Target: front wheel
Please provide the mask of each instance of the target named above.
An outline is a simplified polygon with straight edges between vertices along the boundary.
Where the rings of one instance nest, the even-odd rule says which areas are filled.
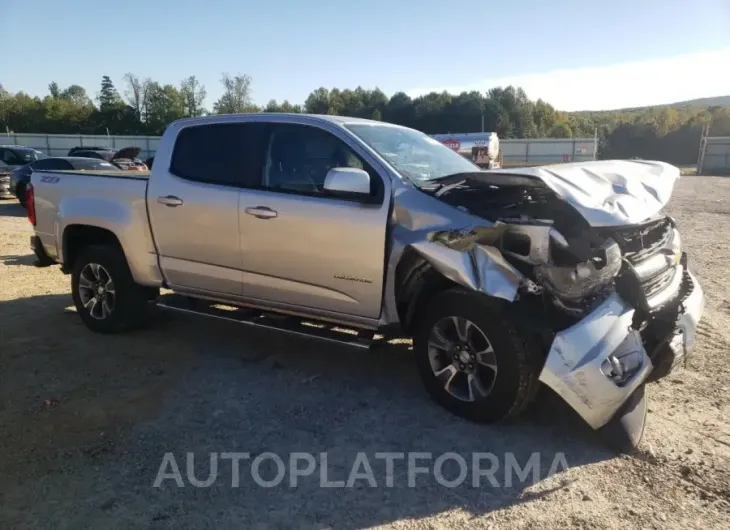
[[[498,421],[520,413],[533,400],[539,385],[538,376],[544,360],[542,352],[537,345],[521,337],[513,324],[500,315],[499,306],[485,295],[460,289],[452,289],[435,295],[421,314],[414,339],[414,348],[417,365],[427,391],[434,400],[449,411],[468,420],[485,423]]]
[[[118,247],[109,245],[95,245],[87,247],[75,261],[72,272],[72,295],[76,309],[85,325],[93,331],[101,333],[112,333],[126,331],[141,324],[145,311],[148,299],[144,288],[135,283],[127,264],[124,254]]]

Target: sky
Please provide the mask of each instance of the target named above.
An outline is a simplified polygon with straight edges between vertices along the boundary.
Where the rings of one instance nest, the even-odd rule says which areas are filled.
[[[324,0],[142,0],[22,0],[0,0],[0,49],[5,59],[0,80],[5,89],[43,96],[53,80],[62,88],[79,83],[94,97],[98,94],[101,75],[109,75],[122,94],[124,73],[175,85],[193,73],[207,87],[207,107],[221,95],[221,74],[251,75],[254,101],[261,105],[272,99],[303,103],[309,93],[320,86],[332,88],[378,87],[389,95],[401,90],[413,96],[432,90],[481,90],[509,84],[523,87],[532,99],[542,98],[561,110],[597,110],[658,104],[709,96],[730,95],[730,0],[695,0],[684,2],[665,0],[528,0],[460,2],[409,0],[328,1]]]

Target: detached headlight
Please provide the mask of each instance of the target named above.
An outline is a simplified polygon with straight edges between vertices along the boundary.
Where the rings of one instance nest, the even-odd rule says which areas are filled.
[[[581,262],[573,266],[558,266],[546,264],[538,266],[535,271],[538,281],[553,294],[559,298],[575,301],[595,293],[614,279],[621,268],[621,252],[617,243],[609,239],[597,253],[597,256],[587,261]]]

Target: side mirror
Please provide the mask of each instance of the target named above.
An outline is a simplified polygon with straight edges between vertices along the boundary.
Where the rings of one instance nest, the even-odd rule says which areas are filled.
[[[324,185],[324,190],[338,194],[345,194],[370,195],[370,178],[368,173],[362,169],[354,168],[333,168],[329,170],[325,178]]]

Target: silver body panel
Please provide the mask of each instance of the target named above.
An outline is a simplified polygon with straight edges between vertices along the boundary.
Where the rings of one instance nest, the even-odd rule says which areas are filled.
[[[630,331],[634,310],[615,293],[590,314],[573,326],[557,334],[550,349],[543,369],[540,375],[540,380],[555,391],[595,429],[604,426],[624,402],[646,379],[653,367],[637,331]],[[697,326],[704,309],[704,294],[695,277],[690,273],[693,288],[685,303],[686,311],[680,318],[679,327],[682,331],[682,343],[686,357],[691,352],[695,344]],[[617,386],[601,372],[601,366],[610,354],[623,353],[630,349],[641,354],[642,366],[634,376],[622,386]]]
[[[196,118],[172,123],[162,138],[149,181],[120,178],[94,178],[91,174],[33,173],[38,220],[36,231],[48,255],[63,263],[63,232],[69,225],[80,224],[107,229],[118,237],[137,283],[152,286],[166,285],[181,293],[371,329],[399,323],[395,299],[395,271],[406,250],[418,253],[444,276],[469,289],[510,302],[516,300],[519,288],[526,280],[493,245],[479,244],[460,251],[432,238],[435,232],[497,229],[497,225],[471,215],[422,192],[342,124],[359,120],[329,116],[258,114]],[[383,180],[384,198],[381,204],[367,204],[326,197],[222,186],[184,180],[168,172],[176,135],[191,124],[250,122],[295,123],[317,127],[333,133],[372,167]],[[539,378],[557,392],[595,428],[604,425],[651,371],[651,362],[630,326],[633,311],[616,293],[576,324],[556,335]],[[653,215],[668,201],[675,178],[674,169],[660,163],[605,162],[498,171],[540,178],[595,226],[614,226],[639,222]],[[609,354],[631,347],[641,354],[642,367],[627,384],[618,387],[599,371]],[[695,287],[680,322],[686,351],[691,350],[704,298],[693,276]],[[643,177],[638,174],[640,168],[649,169]]]
[[[116,236],[123,248],[132,274],[137,282],[151,286],[160,286],[163,280],[158,264],[157,255],[149,224],[146,199],[147,180],[130,178],[91,178],[88,174],[69,172],[48,173],[40,171],[32,174],[31,181],[35,189],[35,205],[37,220],[36,233],[39,237],[48,256],[63,263],[63,235],[66,229],[75,225],[97,227],[107,230]]]

